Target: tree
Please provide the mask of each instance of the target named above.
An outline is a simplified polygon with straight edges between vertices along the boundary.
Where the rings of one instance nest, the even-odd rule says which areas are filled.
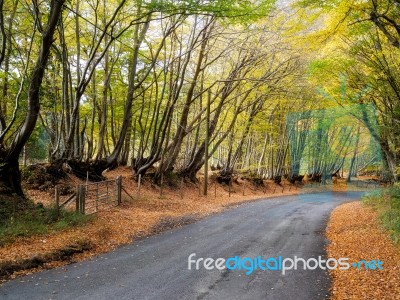
[[[40,89],[49,57],[51,47],[53,43],[53,38],[62,10],[64,1],[60,0],[52,0],[50,4],[50,12],[49,10],[47,25],[43,28],[39,51],[37,57],[35,65],[29,78],[29,88],[27,98],[27,112],[22,124],[13,128],[16,132],[10,144],[6,144],[4,140],[0,146],[0,186],[2,193],[15,193],[23,197],[23,192],[21,186],[21,180],[18,160],[24,146],[28,140],[34,129],[37,121],[40,109]],[[36,15],[39,28],[41,27],[39,11],[36,9]]]
[[[324,29],[317,25],[311,35],[330,49],[326,52],[323,60],[320,56],[319,62],[325,64],[324,68],[328,74],[327,79],[332,82],[332,72],[344,74],[347,81],[346,87],[352,90],[356,96],[344,100],[340,97],[336,97],[339,105],[373,103],[377,109],[379,126],[377,130],[369,126],[371,136],[380,144],[383,155],[385,169],[382,179],[386,181],[392,181],[397,178],[396,167],[399,163],[399,145],[397,137],[400,133],[397,125],[400,120],[396,109],[400,96],[398,85],[400,75],[397,68],[398,62],[400,29],[399,24],[399,4],[397,0],[378,1],[374,0],[362,1],[306,1],[297,2],[312,10],[315,20],[326,25]],[[331,91],[335,89],[340,94],[341,85],[337,80],[327,89]],[[329,61],[335,63],[328,66]],[[330,51],[334,48],[337,52]]]

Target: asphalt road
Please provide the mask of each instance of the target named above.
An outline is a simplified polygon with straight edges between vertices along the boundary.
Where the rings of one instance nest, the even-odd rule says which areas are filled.
[[[301,257],[305,259],[325,256],[324,246],[327,242],[323,235],[330,212],[338,204],[359,198],[361,193],[330,193],[283,197],[248,203],[189,225],[160,234],[120,248],[110,253],[97,257],[92,260],[38,273],[7,282],[0,289],[0,299],[286,299],[325,299],[329,292],[329,278],[325,270],[290,270],[283,276],[281,271],[257,270],[247,276],[244,270],[207,270],[203,268],[194,271],[195,265],[188,271],[188,256],[196,252],[196,258],[227,258],[237,256],[255,258],[261,255],[264,259],[270,257]]]

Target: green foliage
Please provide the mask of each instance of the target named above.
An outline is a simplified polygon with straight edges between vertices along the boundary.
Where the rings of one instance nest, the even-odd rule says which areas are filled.
[[[147,0],[121,1],[108,0],[94,4],[75,0],[67,2],[40,91],[40,119],[25,148],[28,160],[44,160],[50,152],[53,158],[76,158],[83,161],[106,158],[117,148],[122,165],[134,158],[138,168],[161,162],[177,171],[188,166],[196,166],[190,161],[201,156],[200,147],[205,138],[205,109],[209,89],[211,99],[211,120],[215,126],[211,133],[209,149],[219,165],[229,162],[241,168],[257,168],[257,174],[280,172],[291,165],[287,149],[288,138],[284,120],[290,112],[331,109],[339,105],[373,103],[381,113],[380,118],[388,115],[387,127],[389,146],[400,150],[400,139],[395,138],[398,132],[389,121],[400,116],[400,107],[379,100],[397,99],[396,94],[387,90],[399,83],[384,77],[398,72],[398,59],[390,56],[392,49],[379,54],[368,52],[365,48],[379,49],[376,38],[372,42],[367,34],[374,34],[372,22],[354,22],[368,15],[371,1],[301,0],[297,9],[282,8],[297,1],[281,2],[270,0]],[[17,1],[17,13],[12,24],[19,24],[8,30],[14,41],[9,62],[13,75],[0,71],[0,80],[4,87],[6,77],[9,86],[4,113],[7,124],[12,117],[15,98],[21,85],[21,93],[14,126],[21,124],[26,113],[28,82],[28,78],[39,50],[40,31],[30,25],[37,23],[28,9]],[[313,139],[307,137],[307,146],[297,147],[296,160],[301,161],[307,153],[316,166],[329,163],[337,169],[353,147],[357,130],[346,124],[357,125],[353,119],[341,118],[331,127],[333,117],[327,112],[310,130]],[[29,183],[45,184],[54,181],[43,173],[25,169],[22,178]],[[17,131],[11,129],[4,140],[6,147]],[[373,151],[369,149],[368,155],[358,160],[367,164]],[[368,65],[362,61],[362,55],[374,58]],[[42,2],[38,7],[47,13],[47,3]],[[130,83],[133,87],[132,101],[128,92]],[[10,1],[4,11],[13,10]],[[178,181],[173,176],[167,180],[173,183]],[[380,59],[388,56],[388,64]],[[41,17],[45,23],[46,13],[42,13]],[[393,112],[383,111],[393,106]],[[304,134],[295,137],[306,140]],[[182,135],[178,128],[186,128]],[[391,66],[380,69],[375,66]],[[167,159],[159,159],[162,153]],[[333,154],[327,151],[333,147]]]
[[[48,136],[42,126],[37,126],[33,132],[26,145],[26,154],[28,159],[32,161],[32,160],[36,160],[40,161],[46,159],[48,154],[47,152],[48,148],[49,140]]]
[[[147,8],[154,11],[168,12],[175,11],[183,11],[189,14],[211,14],[217,17],[228,18],[235,18],[234,22],[242,21],[246,21],[258,19],[258,18],[267,16],[269,11],[273,8],[275,1],[273,0],[252,1],[246,0],[219,0],[213,1],[191,0],[171,1],[157,0],[153,0],[146,4]]]
[[[45,208],[41,203],[37,204],[30,202],[18,201],[18,198],[14,198],[10,199],[0,199],[0,245],[10,242],[17,237],[25,236],[40,235],[48,233],[52,231],[64,230],[70,227],[80,226],[91,220],[91,216],[86,216],[78,213],[62,210],[58,210],[55,208]]]
[[[392,238],[396,243],[400,243],[400,184],[396,183],[393,187],[380,191],[376,191],[369,194],[364,197],[364,202],[371,206],[379,211],[379,219],[382,224],[389,232]]]

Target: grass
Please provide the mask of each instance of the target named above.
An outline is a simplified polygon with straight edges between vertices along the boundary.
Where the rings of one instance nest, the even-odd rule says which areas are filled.
[[[2,197],[0,199],[0,246],[13,241],[16,237],[48,234],[50,232],[64,230],[68,228],[78,226],[84,224],[92,218],[78,213],[62,210],[58,210],[55,208],[47,208],[40,204],[35,204],[29,200],[12,197]]]
[[[379,211],[379,220],[382,225],[388,230],[391,236],[395,243],[400,244],[400,184],[395,184],[393,187],[381,190],[378,190],[370,193],[364,197],[364,202]]]

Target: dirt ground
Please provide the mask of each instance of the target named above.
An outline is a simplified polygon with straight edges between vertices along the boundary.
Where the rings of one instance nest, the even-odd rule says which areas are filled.
[[[355,299],[400,299],[400,246],[395,246],[388,235],[382,228],[377,221],[378,213],[371,208],[366,206],[360,202],[353,202],[339,206],[332,214],[328,225],[327,236],[330,241],[327,251],[328,257],[338,258],[343,257],[349,258],[349,262],[354,262],[362,260],[370,261],[380,259],[383,263],[383,270],[370,270],[351,268],[348,270],[338,270],[330,271],[333,279],[332,286],[332,300]]]

